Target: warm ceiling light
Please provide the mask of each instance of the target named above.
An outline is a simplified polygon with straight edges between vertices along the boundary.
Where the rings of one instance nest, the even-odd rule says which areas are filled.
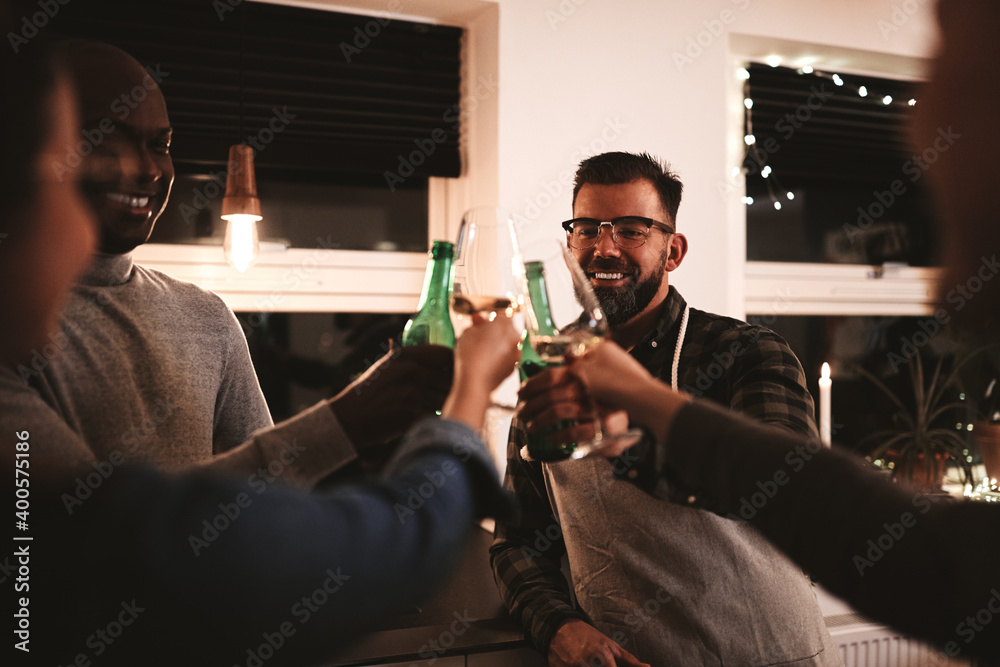
[[[261,219],[260,206],[256,185],[253,161],[253,150],[249,145],[241,144],[230,146],[226,190],[222,205],[222,218],[227,220],[227,228],[223,247],[226,260],[241,273],[256,261],[259,251],[259,242],[256,223]]]

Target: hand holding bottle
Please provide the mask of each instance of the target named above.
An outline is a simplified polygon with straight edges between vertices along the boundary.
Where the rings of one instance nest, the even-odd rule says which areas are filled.
[[[335,397],[328,402],[344,430],[358,448],[364,448],[403,435],[413,423],[422,417],[433,415],[440,409],[451,387],[454,363],[451,349],[438,345],[421,345],[412,347],[394,347]]]

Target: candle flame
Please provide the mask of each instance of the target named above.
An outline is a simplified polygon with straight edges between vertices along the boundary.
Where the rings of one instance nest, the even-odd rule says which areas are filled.
[[[830,374],[830,367],[828,363],[824,362],[822,366],[821,375],[822,379],[830,379],[831,375]]]

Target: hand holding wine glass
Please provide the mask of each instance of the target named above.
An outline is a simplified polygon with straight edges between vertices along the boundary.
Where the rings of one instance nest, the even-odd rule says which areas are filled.
[[[563,366],[569,357],[581,355],[604,340],[608,332],[607,321],[589,280],[564,244],[554,239],[526,245],[524,252],[527,287],[524,291],[525,342],[522,346],[521,378],[528,378],[544,370]],[[552,420],[559,414],[564,418],[545,425],[545,429],[529,435],[526,458],[547,461],[583,457],[596,448],[606,446],[612,441],[635,443],[642,434],[636,429],[624,428],[615,433],[606,432],[604,420],[594,403],[577,382],[561,382],[562,373],[552,373],[552,387],[543,385],[543,389],[553,389],[552,393],[542,396],[553,404],[539,415],[522,412],[522,418],[539,417]],[[538,388],[538,383],[525,385],[529,391]],[[575,434],[576,442],[569,440]]]
[[[522,284],[522,265],[512,218],[505,210],[493,207],[476,207],[464,213],[459,233],[451,302],[456,322],[460,329],[469,325],[471,316],[476,313],[491,321],[499,315],[510,317],[519,309]]]

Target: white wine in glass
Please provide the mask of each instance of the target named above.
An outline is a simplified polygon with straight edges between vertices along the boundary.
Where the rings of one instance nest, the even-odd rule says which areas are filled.
[[[522,348],[521,377],[531,376],[547,367],[563,365],[569,356],[580,356],[603,340],[608,331],[606,318],[589,281],[575,259],[560,241],[546,240],[527,245],[524,251],[526,283],[525,292],[525,342],[531,349]],[[631,428],[621,433],[609,434],[604,432],[600,417],[593,419],[594,437],[575,443],[560,443],[549,440],[546,433],[530,434],[525,458],[543,461],[554,461],[570,458],[581,458],[595,449],[622,439],[638,441],[642,431]],[[560,422],[550,432],[576,425],[576,422]],[[596,406],[591,401],[587,406],[592,413],[598,414]]]
[[[477,207],[467,211],[463,216],[458,238],[451,304],[458,328],[462,329],[471,322],[471,316],[477,313],[491,321],[498,316],[512,317],[519,311],[522,300],[523,268],[512,218],[504,209],[495,207]]]

